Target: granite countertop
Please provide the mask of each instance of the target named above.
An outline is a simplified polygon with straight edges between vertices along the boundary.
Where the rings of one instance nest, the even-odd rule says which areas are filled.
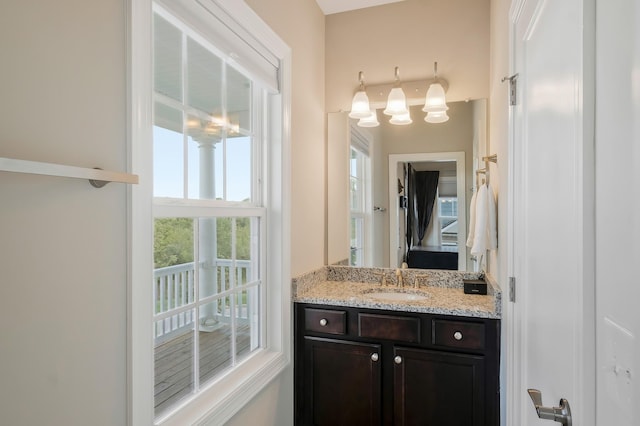
[[[293,302],[353,307],[380,309],[409,312],[427,313],[486,318],[501,318],[501,291],[493,279],[487,275],[488,295],[469,295],[463,293],[463,279],[478,279],[480,274],[463,272],[407,269],[403,270],[404,287],[397,286],[395,270],[380,268],[356,268],[336,266],[330,266],[293,280]],[[427,297],[420,300],[393,300],[385,298],[371,297],[371,293],[378,292],[392,293],[399,292]],[[386,274],[387,285],[380,285],[382,273]],[[418,286],[414,287],[417,279]]]

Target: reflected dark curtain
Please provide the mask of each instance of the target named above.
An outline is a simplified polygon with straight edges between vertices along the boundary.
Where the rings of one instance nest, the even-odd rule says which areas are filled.
[[[417,235],[417,246],[421,246],[432,215],[437,193],[439,178],[439,171],[415,171],[411,164],[408,164],[406,172],[407,203],[406,214],[406,239],[407,251],[405,257],[406,262],[409,254],[414,244],[414,235]]]
[[[405,214],[406,224],[405,222],[406,230],[406,252],[404,261],[408,262],[408,254],[412,247],[414,223],[416,217],[415,202],[415,171],[411,164],[409,163],[406,168],[405,177],[406,184],[405,184],[407,200],[406,205]]]
[[[425,235],[426,231],[431,219],[436,198],[439,180],[439,171],[422,171],[420,172],[415,172],[414,183],[415,192],[416,192],[415,208],[417,215],[417,226],[418,246],[420,246]]]

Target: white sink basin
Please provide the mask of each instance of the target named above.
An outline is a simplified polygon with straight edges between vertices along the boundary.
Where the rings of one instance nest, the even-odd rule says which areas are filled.
[[[366,296],[374,299],[381,300],[406,301],[416,301],[427,300],[428,296],[421,294],[408,293],[404,292],[380,291],[368,293],[367,292]]]

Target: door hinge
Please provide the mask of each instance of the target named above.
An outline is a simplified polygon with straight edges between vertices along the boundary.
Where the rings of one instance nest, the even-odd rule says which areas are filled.
[[[516,281],[515,277],[509,277],[509,301],[511,302],[515,302],[516,300]]]
[[[511,106],[513,106],[517,104],[517,81],[518,75],[517,73],[509,77],[505,77],[500,81],[504,82],[508,80],[509,82],[509,97],[510,101],[509,102]]]

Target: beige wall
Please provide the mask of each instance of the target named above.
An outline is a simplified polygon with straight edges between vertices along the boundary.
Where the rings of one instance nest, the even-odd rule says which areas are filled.
[[[433,76],[433,63],[438,61],[438,74],[451,84],[447,96],[449,101],[470,99],[487,98],[489,93],[489,0],[407,0],[403,2],[326,16],[326,111],[349,110],[352,96],[358,85],[358,71],[364,71],[366,83],[370,85],[393,82],[394,67],[399,66],[401,79],[405,81],[429,79]]]
[[[127,251],[125,185],[111,184],[97,190],[85,181],[15,174],[1,172],[0,177],[0,376],[0,423],[8,425],[126,425]],[[3,57],[0,84],[0,156],[126,171],[125,2],[121,0],[71,0],[27,2],[11,0],[0,2],[0,51]]]
[[[325,83],[324,16],[314,0],[248,0],[248,5],[292,48],[292,102],[291,109],[292,151],[291,155],[292,199],[292,230],[291,263],[293,276],[318,268],[325,264],[325,158],[326,154],[325,137],[325,116],[324,95]]]

